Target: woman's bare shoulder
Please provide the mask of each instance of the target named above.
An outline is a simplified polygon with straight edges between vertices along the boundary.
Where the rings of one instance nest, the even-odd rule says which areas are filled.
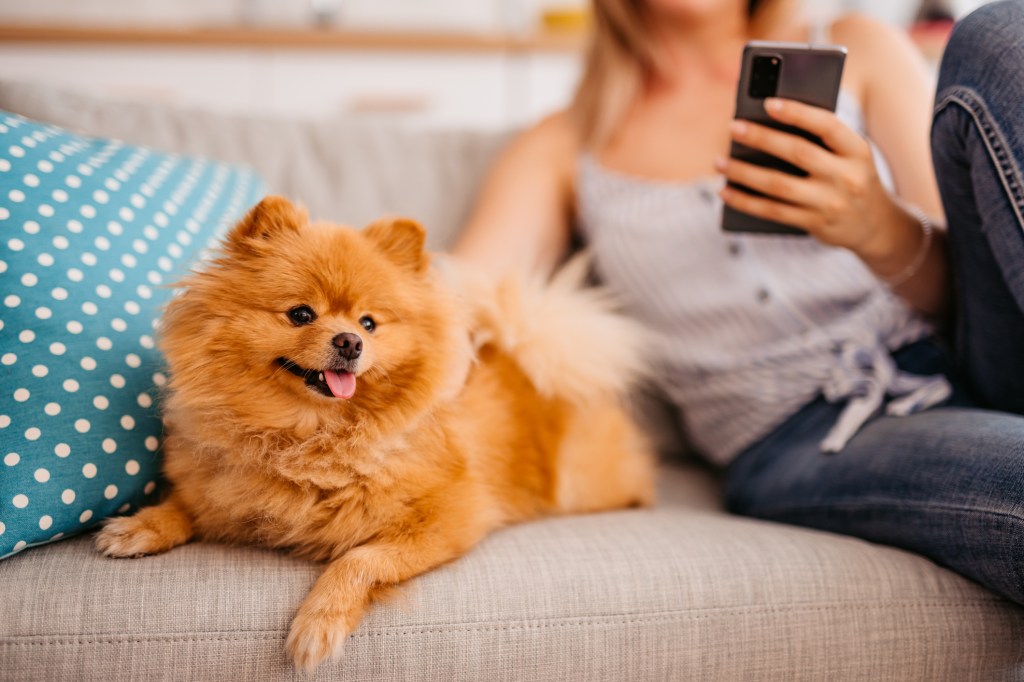
[[[884,78],[895,67],[923,68],[923,60],[906,33],[891,24],[863,14],[851,13],[837,18],[831,25],[831,37],[833,42],[844,45],[849,49],[846,68],[851,82],[860,95],[864,95],[873,81]]]
[[[515,144],[545,157],[551,161],[571,162],[579,151],[579,143],[577,129],[571,112],[567,110],[561,110],[547,115],[523,131],[515,140]]]

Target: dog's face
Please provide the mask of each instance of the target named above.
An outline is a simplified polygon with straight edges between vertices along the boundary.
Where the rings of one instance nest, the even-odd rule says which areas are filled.
[[[430,277],[422,227],[405,219],[380,221],[362,230],[308,222],[306,216],[283,198],[267,197],[228,236],[222,256],[209,268],[188,279],[184,293],[170,305],[165,317],[162,344],[170,365],[174,394],[211,407],[227,407],[257,426],[309,422],[314,414],[318,423],[352,417],[360,412],[411,408],[431,398],[451,368],[449,354],[459,352],[456,324]]]

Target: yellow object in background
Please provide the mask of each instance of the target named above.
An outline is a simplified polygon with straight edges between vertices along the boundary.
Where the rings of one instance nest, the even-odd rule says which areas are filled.
[[[582,6],[572,7],[555,7],[544,8],[541,13],[541,23],[544,30],[562,32],[582,32],[589,26],[590,18],[590,12],[588,8]]]

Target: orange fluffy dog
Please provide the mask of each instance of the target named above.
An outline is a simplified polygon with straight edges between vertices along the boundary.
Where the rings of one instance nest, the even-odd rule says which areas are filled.
[[[285,549],[328,564],[293,620],[286,647],[297,665],[308,670],[337,654],[376,596],[395,585],[463,554],[500,526],[544,516],[644,504],[652,500],[652,457],[619,400],[642,358],[634,326],[611,312],[605,299],[562,276],[545,288],[508,284],[494,289],[464,284],[430,264],[421,227],[407,220],[379,221],[361,231],[308,221],[288,200],[268,196],[232,230],[217,260],[188,277],[165,312],[161,343],[172,376],[165,404],[165,474],[173,486],[163,503],[106,523],[95,542],[108,556],[129,557],[166,551],[191,539],[253,543]]]

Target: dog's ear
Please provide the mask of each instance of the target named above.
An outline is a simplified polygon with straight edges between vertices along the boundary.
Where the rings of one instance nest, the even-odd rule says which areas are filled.
[[[268,195],[249,211],[229,233],[228,240],[231,244],[242,245],[253,240],[267,240],[288,232],[296,232],[309,221],[305,210],[299,208],[284,197]]]
[[[381,249],[394,262],[418,272],[425,270],[429,263],[429,258],[424,249],[426,232],[420,224],[410,219],[402,218],[381,218],[363,229],[363,234]]]

